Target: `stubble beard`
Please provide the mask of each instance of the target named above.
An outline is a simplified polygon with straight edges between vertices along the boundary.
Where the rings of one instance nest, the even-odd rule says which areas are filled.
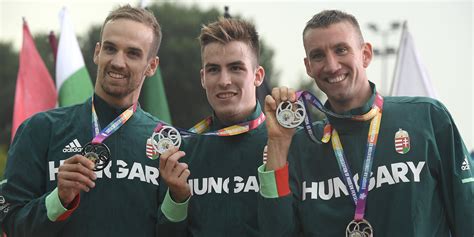
[[[127,96],[133,92],[133,89],[131,84],[130,83],[130,78],[123,79],[127,81],[126,85],[122,86],[115,86],[109,85],[111,84],[105,80],[107,80],[105,76],[106,75],[103,75],[103,79],[100,83],[102,90],[107,94],[112,97],[121,99]]]

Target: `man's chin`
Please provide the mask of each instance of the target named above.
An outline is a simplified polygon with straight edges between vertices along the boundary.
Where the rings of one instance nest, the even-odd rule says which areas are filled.
[[[110,96],[116,98],[123,98],[130,94],[130,91],[126,90],[123,88],[119,87],[107,86],[103,86],[102,88],[105,93]]]
[[[121,90],[105,90],[105,93],[110,96],[112,97],[121,99],[125,97],[130,94],[129,92]]]

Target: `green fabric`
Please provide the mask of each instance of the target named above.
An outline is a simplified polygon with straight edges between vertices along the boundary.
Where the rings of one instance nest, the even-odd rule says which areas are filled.
[[[275,173],[272,169],[272,171],[265,171],[265,165],[261,165],[257,170],[258,170],[258,174],[260,183],[260,193],[263,197],[268,198],[275,198],[279,197],[278,192],[277,186],[275,178]]]
[[[56,221],[59,216],[60,216],[67,211],[67,209],[63,207],[63,206],[59,198],[58,191],[57,187],[46,197],[45,202],[47,213],[48,218],[52,221]]]
[[[168,226],[158,226],[160,236],[169,236],[220,237],[224,236],[229,237],[260,237],[257,215],[257,201],[259,190],[257,172],[256,168],[263,163],[263,149],[266,143],[266,128],[264,122],[258,128],[247,133],[228,137],[206,136],[194,136],[183,140],[182,149],[187,155],[179,160],[188,164],[191,173],[188,182],[191,186],[192,196],[189,202],[187,218],[172,228]],[[210,130],[214,131],[225,126],[221,122],[214,118]],[[261,108],[258,104],[253,114],[244,120],[248,121],[257,118],[261,112]],[[165,219],[158,222],[166,224]]]
[[[160,68],[158,68],[155,73],[152,77],[146,79],[143,85],[142,102],[143,100],[143,108],[151,114],[159,118],[169,124],[173,123],[172,122],[171,116],[168,104],[164,85],[163,80],[161,74]]]
[[[438,237],[453,236],[472,237],[474,233],[474,182],[463,183],[462,180],[473,178],[472,170],[461,169],[465,159],[472,165],[473,161],[464,145],[452,118],[444,106],[439,102],[429,98],[413,97],[384,97],[383,114],[371,174],[365,217],[371,224],[374,230],[374,236],[397,237],[433,236]],[[262,198],[259,211],[260,219],[267,222],[260,222],[265,237],[269,233],[279,236],[290,236],[284,233],[302,232],[302,236],[344,236],[347,225],[354,217],[355,205],[343,182],[331,144],[315,143],[311,141],[304,130],[298,130],[293,138],[289,153],[290,185],[293,195],[293,201]],[[338,131],[351,172],[357,183],[361,173],[366,147],[369,122],[362,122],[342,120],[329,117],[330,122]],[[407,154],[398,154],[395,149],[395,134],[401,129],[409,133],[410,149]],[[321,137],[325,122],[317,122],[312,127],[317,137]],[[347,113],[361,114],[369,110],[373,97],[368,104]]]
[[[0,212],[0,221],[8,236],[23,236],[48,237],[65,236],[69,237],[84,236],[155,236],[158,217],[161,213],[159,206],[165,195],[159,188],[159,160],[152,160],[146,157],[146,142],[158,121],[139,107],[135,113],[123,126],[104,141],[111,151],[110,167],[96,173],[95,187],[88,192],[81,192],[80,204],[66,221],[51,222],[49,217],[46,198],[57,186],[57,172],[61,162],[79,153],[86,144],[92,140],[91,99],[82,104],[61,108],[37,114],[22,124],[9,150],[5,176],[9,181],[3,185],[0,194],[10,206],[7,212]],[[94,101],[101,128],[105,127],[124,110],[111,107],[99,97],[95,96]]]
[[[65,80],[59,90],[59,106],[63,107],[82,103],[93,95],[93,86],[89,75],[86,68],[82,67]]]
[[[187,216],[187,210],[190,198],[186,199],[186,201],[182,203],[177,203],[173,201],[170,195],[168,190],[162,204],[161,209],[166,218],[173,222],[179,222],[185,220]]]

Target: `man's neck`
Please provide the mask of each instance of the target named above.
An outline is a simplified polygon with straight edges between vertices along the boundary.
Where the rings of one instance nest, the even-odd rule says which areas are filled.
[[[345,102],[331,100],[330,98],[328,99],[331,105],[331,109],[335,112],[340,114],[351,110],[357,108],[361,107],[367,103],[371,97],[373,93],[369,83],[367,81],[367,84],[363,87],[358,96],[352,99]]]
[[[242,113],[232,114],[233,115],[225,114],[220,114],[216,113],[216,117],[218,118],[220,122],[226,126],[229,126],[241,123],[243,121],[247,118],[251,116],[255,110],[256,109],[256,105],[251,109],[247,111]]]
[[[122,98],[118,98],[111,96],[107,94],[100,94],[96,93],[97,97],[98,96],[109,105],[114,108],[119,109],[126,109],[133,105],[133,104],[137,102],[134,100],[132,95]]]

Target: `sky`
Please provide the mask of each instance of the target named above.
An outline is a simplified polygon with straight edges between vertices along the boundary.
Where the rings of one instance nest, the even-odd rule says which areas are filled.
[[[339,9],[355,15],[359,22],[366,41],[372,43],[373,48],[398,47],[401,29],[389,31],[392,22],[407,21],[408,28],[412,35],[420,57],[428,72],[439,99],[449,110],[469,150],[474,150],[474,110],[473,55],[474,23],[473,19],[474,5],[471,0],[435,0],[427,1],[389,0],[369,1],[351,0],[315,1],[290,0],[218,1],[175,0],[183,5],[196,5],[203,9],[214,7],[221,9],[228,5],[231,14],[240,16],[255,23],[262,40],[275,50],[274,66],[280,73],[280,84],[298,89],[299,83],[311,80],[306,74],[303,62],[305,54],[302,44],[301,33],[306,22],[316,13],[325,9]],[[140,1],[104,0],[0,0],[0,41],[13,41],[15,47],[19,48],[22,40],[21,29],[22,17],[26,17],[32,33],[54,31],[58,33],[60,28],[58,17],[60,9],[65,5],[69,10],[77,35],[84,35],[91,24],[101,24],[111,9],[121,4],[128,3],[135,5]],[[392,74],[396,59],[394,55],[387,59],[388,68],[387,73],[383,74],[381,58],[374,58],[367,71],[369,79],[375,83],[382,94],[388,94],[391,83]],[[381,34],[370,30],[367,25],[374,22],[382,31],[388,31],[387,44],[383,46]],[[156,0],[147,0],[152,3]]]

